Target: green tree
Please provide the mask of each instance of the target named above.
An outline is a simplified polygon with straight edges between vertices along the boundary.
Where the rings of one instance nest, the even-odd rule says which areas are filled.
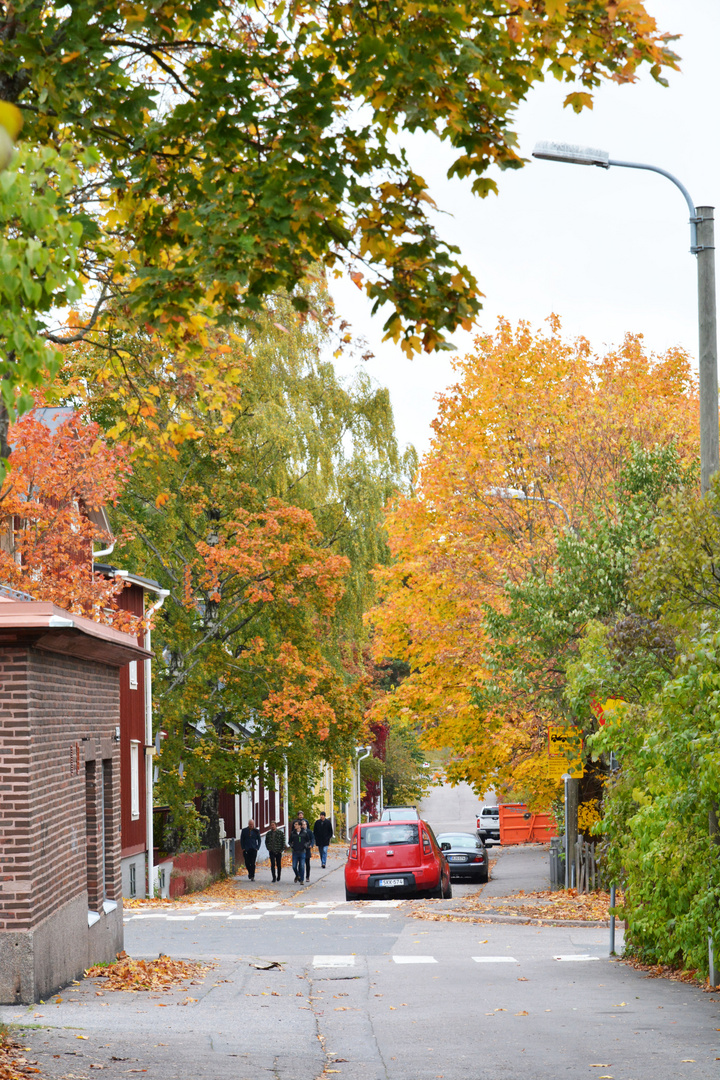
[[[171,806],[176,827],[190,828],[186,804],[198,792],[210,828],[205,841],[212,842],[217,824],[217,790],[231,789],[261,773],[282,773],[287,762],[296,787],[314,777],[323,760],[340,765],[365,732],[364,708],[372,683],[363,655],[363,615],[375,592],[370,571],[388,557],[382,524],[384,504],[396,488],[405,484],[415,459],[398,456],[387,394],[360,374],[350,388],[340,383],[331,364],[318,359],[319,333],[295,317],[289,300],[276,303],[261,332],[246,331],[242,345],[232,344],[238,374],[231,420],[212,412],[213,430],[179,445],[174,455],[148,461],[137,454],[134,473],[123,495],[115,524],[134,536],[119,558],[170,589],[153,638],[159,655],[156,682],[158,723],[166,733],[159,762],[158,798]],[[112,397],[95,398],[96,413],[111,422],[115,403]],[[193,411],[190,389],[183,393],[184,409]]]
[[[487,169],[521,167],[513,126],[516,107],[547,74],[578,85],[565,102],[576,110],[592,105],[592,92],[604,78],[627,84],[646,66],[656,80],[677,59],[641,3],[619,4],[612,0],[482,0],[421,8],[405,0],[351,6],[334,0],[272,0],[269,5],[231,0],[81,0],[62,6],[15,0],[0,3],[0,101],[18,104],[24,118],[23,142],[29,155],[61,148],[80,169],[78,179],[62,199],[78,229],[67,250],[62,242],[51,250],[63,263],[80,243],[79,263],[91,313],[65,332],[48,326],[42,336],[55,344],[91,335],[105,350],[119,377],[125,376],[132,333],[141,328],[168,347],[167,363],[181,373],[203,363],[208,324],[252,319],[282,289],[291,294],[318,263],[329,269],[347,265],[378,308],[387,306],[386,333],[409,351],[446,347],[446,335],[460,325],[469,326],[481,303],[474,278],[436,231],[433,201],[397,143],[398,130],[429,132],[453,148],[451,175],[470,178],[479,196],[496,189]],[[0,374],[14,389],[32,382],[35,354],[0,341]],[[204,368],[204,387],[210,399],[224,388],[213,368]],[[38,315],[37,298],[26,295],[27,325]],[[292,302],[307,311],[307,299],[298,293]]]

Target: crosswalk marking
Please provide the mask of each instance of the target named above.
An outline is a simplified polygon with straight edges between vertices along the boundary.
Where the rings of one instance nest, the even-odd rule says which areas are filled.
[[[259,920],[263,918],[262,913],[250,913],[246,914],[237,914],[228,916],[228,921],[235,920]]]
[[[416,964],[437,963],[437,960],[433,956],[394,955],[392,958],[395,964]]]
[[[592,961],[599,960],[599,957],[587,954],[572,954],[568,955],[557,955],[553,957],[554,960],[563,962],[582,961]]]
[[[317,955],[313,957],[313,967],[317,968],[330,967],[346,967],[355,965],[355,955]]]
[[[168,921],[192,921],[197,917],[194,915],[168,915],[167,918]]]
[[[329,913],[323,912],[324,913],[316,912],[297,912],[294,917],[297,919],[327,919]]]
[[[513,957],[509,956],[473,956],[472,960],[478,963],[518,963],[520,962]]]
[[[355,915],[356,918],[390,918],[389,914],[380,912],[357,912]]]

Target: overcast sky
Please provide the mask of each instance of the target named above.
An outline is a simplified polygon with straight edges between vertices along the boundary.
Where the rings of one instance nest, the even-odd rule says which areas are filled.
[[[492,330],[499,315],[540,326],[550,312],[559,313],[568,336],[586,335],[598,351],[620,342],[627,331],[642,333],[654,352],[678,344],[697,355],[696,259],[689,253],[690,235],[687,208],[681,193],[665,178],[637,170],[589,168],[535,160],[518,172],[496,173],[500,195],[479,199],[471,194],[469,181],[447,181],[450,154],[435,140],[415,138],[408,142],[413,166],[427,180],[431,194],[446,214],[438,222],[444,238],[461,247],[463,260],[475,274],[486,297],[478,325],[483,331]],[[571,86],[552,79],[536,88],[517,114],[520,153],[527,158],[538,140],[566,141],[606,149],[612,157],[658,165],[679,176],[697,205],[720,206],[720,151],[716,52],[720,35],[720,0],[645,0],[661,29],[683,35],[674,48],[682,57],[682,72],[669,74],[670,88],[659,87],[646,73],[637,84],[621,87],[608,83],[597,89],[594,109],[577,115],[561,105]],[[370,306],[357,288],[345,280],[332,286],[338,309],[370,343],[376,357],[363,366],[374,378],[390,388],[400,443],[413,442],[422,454],[428,447],[436,394],[454,381],[449,353],[406,360],[397,346],[381,344],[383,317],[370,315]],[[454,338],[460,355],[470,349],[473,336],[461,333]]]

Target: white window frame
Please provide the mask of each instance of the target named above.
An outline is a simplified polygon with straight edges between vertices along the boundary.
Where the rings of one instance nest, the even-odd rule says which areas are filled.
[[[130,740],[130,797],[131,819],[138,820],[140,816],[140,756],[139,752],[140,744],[139,740]]]

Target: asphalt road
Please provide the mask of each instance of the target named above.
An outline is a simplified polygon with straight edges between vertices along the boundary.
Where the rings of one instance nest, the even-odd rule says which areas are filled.
[[[555,1080],[559,1076],[621,1080],[718,1079],[720,1060],[720,1001],[696,988],[646,976],[607,956],[607,929],[435,921],[413,918],[410,906],[397,902],[345,903],[342,877],[343,849],[335,849],[326,874],[293,897],[264,904],[213,908],[186,913],[129,912],[125,946],[132,955],[149,957],[165,951],[173,956],[209,960],[217,965],[202,983],[168,995],[102,993],[102,983],[88,980],[37,1008],[0,1008],[0,1020],[43,1025],[26,1031],[25,1042],[45,1077],[81,1079],[102,1074],[112,1080],[142,1071],[158,1080],[189,1080],[196,1077],[239,1080],[335,1080]],[[507,849],[498,854],[492,886],[510,891],[541,876],[545,855],[537,849]],[[467,826],[465,818],[452,822],[441,798],[430,805],[442,828]],[[425,904],[435,914],[449,909],[444,901]]]

